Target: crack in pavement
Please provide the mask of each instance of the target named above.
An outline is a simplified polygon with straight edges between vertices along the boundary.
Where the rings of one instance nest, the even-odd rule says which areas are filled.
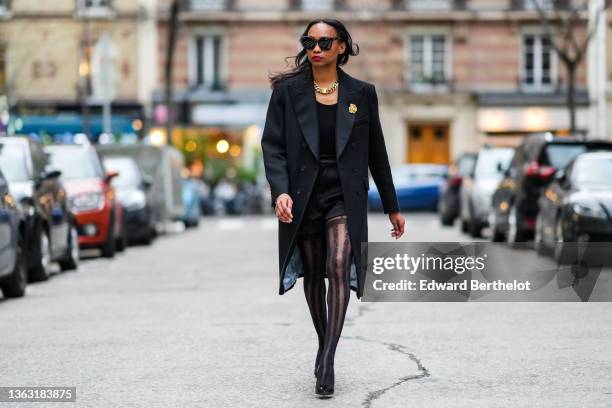
[[[371,310],[371,305],[367,304],[359,304],[358,307],[358,314],[354,318],[352,317],[347,316],[345,319],[345,326],[352,326],[357,318],[361,317],[367,312]]]
[[[396,382],[389,386],[382,389],[369,392],[361,405],[366,408],[371,408],[372,402],[391,389],[398,386],[407,381],[431,376],[429,372],[423,365],[420,360],[412,353],[406,350],[406,347],[402,345],[394,343],[390,343],[367,339],[361,336],[344,336],[342,338],[358,340],[386,345],[390,350],[395,351],[408,356],[412,361],[416,363],[417,367],[421,374],[412,375],[399,378]]]

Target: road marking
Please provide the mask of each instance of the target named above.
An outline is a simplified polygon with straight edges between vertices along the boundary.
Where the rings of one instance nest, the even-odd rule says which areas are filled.
[[[233,219],[223,218],[219,220],[218,219],[217,225],[216,225],[218,229],[223,230],[238,230],[243,228],[245,224],[244,220],[240,219]]]
[[[263,229],[270,230],[275,229],[277,228],[278,220],[275,218],[267,218],[260,221],[260,227]]]

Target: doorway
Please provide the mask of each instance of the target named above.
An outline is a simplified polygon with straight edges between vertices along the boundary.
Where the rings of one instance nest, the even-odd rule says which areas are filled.
[[[406,157],[407,163],[426,163],[449,164],[450,160],[450,142],[449,127],[448,123],[442,124],[435,124],[429,123],[427,124],[413,124],[409,125],[407,130],[408,138]]]

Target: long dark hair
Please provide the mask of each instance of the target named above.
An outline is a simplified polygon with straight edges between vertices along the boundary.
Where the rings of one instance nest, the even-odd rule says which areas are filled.
[[[341,42],[346,43],[346,49],[344,53],[339,55],[337,61],[337,65],[341,66],[347,63],[350,55],[355,56],[359,54],[359,47],[357,43],[353,44],[352,38],[343,23],[335,19],[320,18],[310,21],[307,25],[302,35],[306,35],[312,25],[322,22],[334,27]],[[285,62],[290,58],[294,58],[294,65],[296,66],[288,71],[276,73],[268,76],[271,83],[271,88],[273,88],[279,83],[284,80],[299,74],[304,71],[311,69],[311,64],[307,57],[307,51],[303,48],[297,55],[286,57]]]

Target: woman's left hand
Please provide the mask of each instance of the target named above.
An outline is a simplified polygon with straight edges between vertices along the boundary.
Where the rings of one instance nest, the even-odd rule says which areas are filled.
[[[393,226],[391,234],[392,237],[395,237],[395,239],[399,239],[403,235],[404,231],[405,220],[403,216],[398,212],[394,212],[389,214],[390,221]]]

